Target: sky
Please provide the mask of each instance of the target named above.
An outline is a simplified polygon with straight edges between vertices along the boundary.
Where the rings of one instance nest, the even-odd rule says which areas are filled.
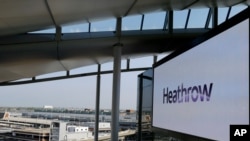
[[[89,76],[87,77],[76,78],[65,80],[60,80],[48,82],[44,82],[33,84],[29,84],[13,86],[7,86],[1,88],[1,102],[0,106],[28,107],[42,107],[45,105],[51,105],[55,107],[83,108],[95,108],[96,84],[96,76]],[[134,109],[136,104],[137,78],[138,72],[134,72],[130,73],[121,73],[121,103],[120,107],[124,109]],[[112,91],[112,74],[106,74],[101,76],[101,91],[100,106],[105,109],[111,109]],[[131,85],[125,85],[125,83],[129,83]]]
[[[56,107],[86,108],[95,108],[96,84],[96,76],[89,76],[87,77],[75,78],[63,80],[59,80],[47,82],[43,82],[32,84],[28,84],[12,86],[0,86],[0,107],[42,107],[45,105],[50,105]],[[143,72],[142,71],[136,72],[122,73],[121,76],[120,109],[136,109],[137,97],[137,75]],[[111,109],[112,97],[112,74],[101,75],[101,86],[100,109]],[[162,29],[166,12],[156,12],[152,13],[146,14],[144,20],[143,29]],[[200,27],[204,27],[206,20],[205,16],[208,12],[208,9],[196,9],[191,11],[190,20],[187,28]],[[142,15],[135,15],[122,18],[122,30],[139,30],[141,23]],[[111,31],[115,30],[115,19],[109,19],[104,21],[91,23],[91,32],[106,31]],[[174,11],[174,28],[184,28],[188,10],[182,11]],[[88,32],[88,23],[79,23],[81,24],[64,26],[62,28],[62,33],[83,32]],[[139,64],[143,67],[151,67],[154,59],[152,57],[140,58],[131,60],[131,67],[141,67],[137,65]],[[74,73],[92,72],[97,70],[97,65],[81,68],[70,71]],[[225,19],[228,8],[219,8],[219,24],[223,22]],[[247,6],[241,6],[234,8],[232,8],[230,17],[234,15],[246,7]],[[112,69],[112,62],[102,65],[102,68],[108,70]],[[44,30],[32,33],[52,33],[56,31],[53,29]],[[165,54],[159,56],[159,59],[164,57]],[[127,63],[123,61],[122,66]],[[58,73],[53,73],[52,75],[58,75]],[[66,72],[58,72],[61,74]],[[47,77],[51,75],[50,73]]]
[[[63,80],[58,80],[46,82],[42,82],[31,84],[27,84],[11,86],[4,86],[0,87],[1,92],[0,107],[42,107],[45,105],[50,105],[54,107],[81,108],[95,108],[96,86],[97,75],[91,76],[67,79]],[[136,109],[137,97],[137,75],[144,71],[136,71],[134,72],[127,72],[121,73],[120,109]],[[112,99],[112,74],[105,74],[101,76],[101,84],[100,105],[101,109],[111,109]],[[153,63],[153,57],[147,57],[139,58],[135,60],[131,60],[130,68],[139,67],[151,67]],[[76,74],[96,71],[98,65],[91,65],[93,66],[84,67],[76,69],[71,71],[71,74]],[[52,76],[59,76],[65,74],[65,72],[57,72],[59,73],[54,73],[37,77],[38,78],[46,78]],[[111,62],[102,65],[100,70],[108,70],[112,69],[113,64]],[[126,62],[125,59],[122,63],[122,69],[126,68]],[[165,55],[158,56],[163,58]],[[139,61],[140,66],[136,65]]]

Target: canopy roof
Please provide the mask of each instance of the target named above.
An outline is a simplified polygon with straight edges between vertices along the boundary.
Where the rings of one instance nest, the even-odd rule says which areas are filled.
[[[121,43],[123,47],[122,52],[122,59],[128,59],[141,56],[154,55],[165,52],[169,52],[181,47],[185,47],[186,43],[209,30],[207,23],[204,28],[190,29],[173,29],[173,18],[171,18],[171,11],[178,11],[190,9],[225,7],[230,7],[241,3],[247,6],[250,4],[250,0],[34,0],[24,0],[20,1],[12,0],[3,0],[0,7],[0,83],[26,78],[31,78],[43,74],[60,71],[68,71],[72,69],[85,66],[113,61],[113,48],[117,43]],[[119,34],[113,31],[98,32],[68,33],[62,33],[61,28],[63,26],[78,23],[89,23],[89,27],[92,22],[105,20],[112,18],[122,18],[133,15],[143,15],[148,13],[166,11],[165,21],[162,29],[123,31]],[[55,28],[57,32],[53,33],[42,34],[28,33],[30,32],[51,28]],[[210,21],[209,13],[206,17]]]

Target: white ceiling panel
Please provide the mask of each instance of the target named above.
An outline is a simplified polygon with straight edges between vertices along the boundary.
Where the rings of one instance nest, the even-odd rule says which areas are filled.
[[[59,0],[61,1],[55,0],[49,0],[48,2],[55,20],[58,25],[74,22],[83,22],[81,21],[87,22],[91,22],[97,20],[113,17],[120,17],[124,15],[132,4],[133,4],[134,0]]]
[[[34,30],[46,28],[54,25],[53,24],[45,3],[44,0],[2,0],[0,6],[0,23],[4,23],[5,24],[0,24],[0,35],[12,34],[17,33],[21,33]]]

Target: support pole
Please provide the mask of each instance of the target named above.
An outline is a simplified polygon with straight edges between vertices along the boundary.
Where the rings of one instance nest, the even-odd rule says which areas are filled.
[[[218,26],[218,8],[216,7],[211,10],[213,10],[212,13],[212,28],[214,28]]]
[[[100,94],[101,78],[100,73],[101,69],[101,65],[99,63],[98,66],[98,71],[97,78],[97,82],[96,87],[97,85],[96,92],[96,100],[95,115],[95,125],[94,138],[95,136],[94,140],[97,141],[98,141],[98,137],[99,133],[98,135],[99,129],[99,119],[100,103]]]
[[[140,141],[142,140],[142,104],[143,100],[142,102],[143,96],[143,74],[139,75],[139,93],[138,108],[138,129],[137,136],[137,140]]]
[[[118,141],[119,135],[118,137],[119,129],[119,114],[120,96],[120,84],[121,66],[121,48],[122,46],[119,41],[118,43],[114,45],[113,52],[114,56],[113,73],[113,85],[112,102],[112,107],[111,124],[111,141]],[[117,21],[117,33],[118,39],[120,38],[121,26],[121,18],[118,18]]]
[[[111,129],[111,141],[116,141],[118,140],[119,124],[119,114],[120,96],[120,77],[121,69],[120,71],[121,63],[121,46],[115,46],[114,49],[114,62],[113,83],[113,87],[112,104],[112,112]]]

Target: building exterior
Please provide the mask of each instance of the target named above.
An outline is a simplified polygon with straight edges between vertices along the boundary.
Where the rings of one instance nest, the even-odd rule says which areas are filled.
[[[78,123],[74,122],[69,122],[71,121],[66,122],[59,119],[50,119],[32,118],[32,116],[28,117],[16,116],[17,115],[10,112],[3,112],[5,113],[0,113],[1,117],[0,118],[0,139],[7,140],[7,139],[12,140],[29,140],[34,141],[38,140],[43,141],[93,141],[95,132],[94,127],[95,129],[95,122],[82,122]],[[100,140],[106,141],[110,140],[111,136],[111,129],[110,122],[99,122],[99,130],[98,135],[100,138]],[[127,129],[119,132],[119,138],[122,139],[130,138],[136,134],[136,130],[129,130]]]
[[[67,125],[69,124],[65,122],[52,122],[51,129],[51,141],[56,141],[73,140],[82,140],[93,139],[93,133],[87,129],[90,129],[87,127],[71,125]]]

